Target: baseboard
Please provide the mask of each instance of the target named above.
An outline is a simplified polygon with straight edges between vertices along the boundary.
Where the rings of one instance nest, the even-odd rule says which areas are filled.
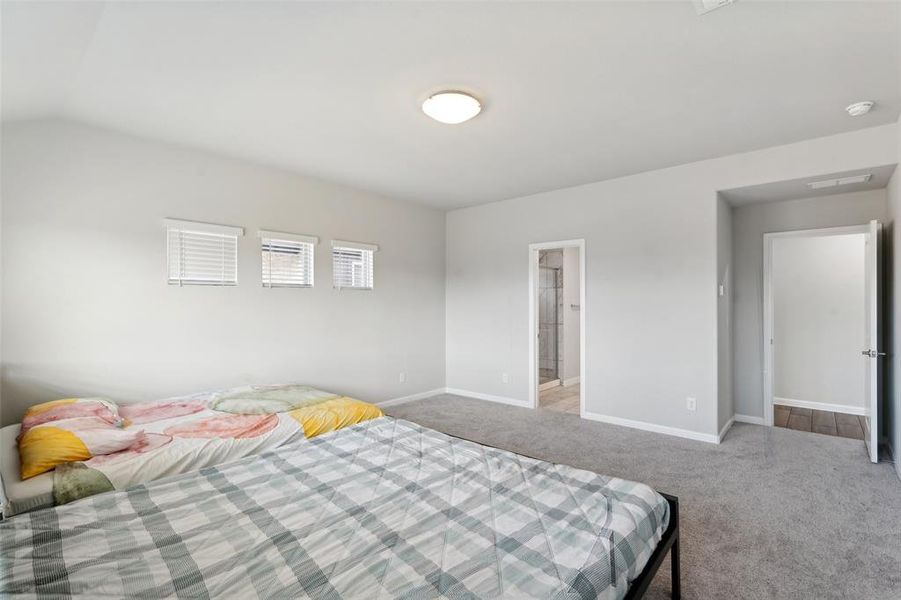
[[[709,443],[718,444],[723,438],[735,421],[762,424],[763,420],[757,417],[749,417],[741,415],[735,415],[723,428],[718,434],[706,434],[689,430],[653,424],[641,421],[603,415],[586,411],[580,416],[585,419],[688,439]],[[454,388],[440,388],[393,399],[377,403],[381,407],[386,407],[431,397],[442,394],[450,394],[526,408],[532,408],[528,401]]]
[[[582,418],[595,421],[637,429],[650,432],[662,434],[715,444],[719,443],[719,436],[715,434],[708,434],[677,428],[653,424],[641,421],[603,415],[586,411],[581,414]]]
[[[725,436],[736,420],[734,415],[723,427],[718,434],[717,443],[721,443]]]
[[[740,423],[752,424],[757,425],[765,425],[765,419],[761,417],[746,415],[734,414],[734,421]]]
[[[890,440],[887,440],[885,445],[889,452],[889,460],[893,463],[893,467],[899,479],[901,479],[901,457],[898,456]]]
[[[375,403],[381,407],[388,407],[426,398],[445,393],[446,388],[440,388],[431,390],[410,395],[391,399]]]
[[[795,399],[778,397],[773,397],[773,403],[777,405],[841,413],[864,416],[868,416],[868,410],[863,407],[836,404],[813,402]]]
[[[566,379],[563,380],[562,385],[565,387],[567,387],[581,383],[580,382],[580,376],[570,378]]]
[[[451,394],[482,400],[501,403],[519,407],[531,408],[531,404],[527,401],[506,397],[487,394],[454,388],[445,388],[444,393]]]
[[[894,467],[897,475],[901,480],[901,460],[895,459],[894,462]]]
[[[561,386],[561,382],[559,379],[555,379],[555,380],[544,383],[539,385],[538,390],[541,391]]]
[[[528,401],[477,392],[455,388],[439,388],[406,396],[391,399],[375,403],[381,407],[388,407],[431,397],[442,394],[450,394],[482,400],[501,403],[521,407],[531,408],[531,406]]]

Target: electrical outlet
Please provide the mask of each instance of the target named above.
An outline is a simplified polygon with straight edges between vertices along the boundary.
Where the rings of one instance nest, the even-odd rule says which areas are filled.
[[[692,412],[695,412],[697,407],[696,398],[692,397],[687,397],[686,400],[686,409]]]
[[[506,384],[509,383],[509,377],[508,373],[504,372],[501,376],[502,383]]]
[[[405,372],[401,372],[399,375],[399,382],[401,383],[405,383],[406,381],[406,374]]]

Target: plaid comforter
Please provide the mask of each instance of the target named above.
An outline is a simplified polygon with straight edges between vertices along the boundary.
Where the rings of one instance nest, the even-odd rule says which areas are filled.
[[[451,437],[406,421],[384,417],[233,463],[14,517],[0,524],[0,595],[113,597],[250,598],[620,598],[643,567],[663,533],[669,517],[667,501],[647,486],[536,460]]]

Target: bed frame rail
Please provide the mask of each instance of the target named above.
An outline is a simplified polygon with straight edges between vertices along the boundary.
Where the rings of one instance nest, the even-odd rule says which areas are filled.
[[[673,600],[681,600],[681,582],[679,544],[679,502],[677,497],[662,493],[661,494],[669,503],[670,516],[668,525],[661,539],[641,573],[632,583],[625,597],[626,600],[637,600],[643,597],[668,552],[671,558],[671,575],[672,583],[671,596]]]

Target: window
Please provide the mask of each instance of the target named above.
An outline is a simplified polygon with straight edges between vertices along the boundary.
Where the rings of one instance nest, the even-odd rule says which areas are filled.
[[[314,247],[318,242],[318,238],[314,237],[268,231],[260,231],[262,259],[262,286],[267,287],[312,287],[314,283]]]
[[[372,290],[373,286],[373,256],[379,247],[375,245],[341,241],[332,241],[333,273],[334,288],[341,289],[347,288]]]
[[[237,238],[243,235],[243,228],[166,219],[168,251],[168,281],[170,285],[237,285]]]

